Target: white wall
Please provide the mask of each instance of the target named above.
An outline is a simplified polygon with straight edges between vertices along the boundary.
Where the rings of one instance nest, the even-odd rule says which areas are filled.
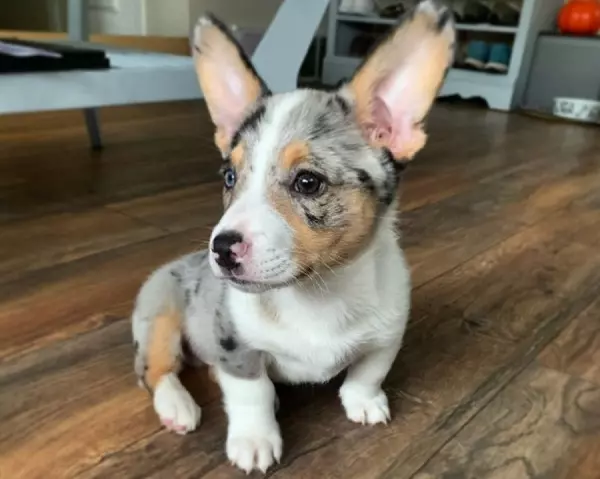
[[[90,28],[92,32],[110,34],[185,37],[189,36],[190,0],[88,0],[90,11]]]
[[[90,33],[100,33],[112,35],[144,35],[146,31],[145,6],[145,0],[89,0],[89,23]]]
[[[182,37],[189,37],[190,29],[190,0],[145,0],[146,16],[146,30],[148,35]]]
[[[88,0],[90,8],[90,29],[91,33],[188,37],[193,26],[200,15],[208,10],[228,24],[251,30],[265,31],[283,0]],[[42,0],[4,0],[5,5],[0,16],[0,29],[41,30],[59,30],[66,28],[66,0],[53,0],[49,2]],[[49,6],[58,5],[59,13],[58,26],[53,26],[52,10]],[[324,21],[320,31],[324,32]]]
[[[28,31],[65,31],[67,27],[67,0],[5,0],[0,17],[0,29],[10,29]],[[89,12],[89,33],[99,33],[119,35],[145,35],[146,27],[145,2],[156,2],[156,0],[88,0]]]
[[[225,22],[230,25],[234,24],[243,28],[248,28],[252,30],[262,30],[266,29],[276,12],[281,3],[281,0],[189,0],[190,6],[190,25],[193,25],[198,17],[205,12],[210,11]]]
[[[199,16],[203,13],[209,11],[221,18],[227,24],[234,24],[244,28],[263,31],[267,28],[282,0],[145,0],[146,33],[149,35],[187,37]],[[131,0],[119,0],[122,2]]]
[[[188,37],[198,17],[206,12],[211,12],[228,24],[252,31],[265,31],[282,2],[282,0],[145,0],[146,12],[146,31],[148,35]],[[325,18],[321,25],[320,33],[324,35],[326,23]],[[294,0],[298,1],[308,1],[306,0]]]
[[[207,11],[213,13],[228,25],[235,25],[243,29],[247,29],[251,31],[262,31],[266,30],[282,2],[282,0],[189,0],[190,28],[194,25],[198,17]],[[317,32],[322,35],[326,34],[327,19],[326,14]],[[293,0],[296,1],[311,1],[309,0]]]

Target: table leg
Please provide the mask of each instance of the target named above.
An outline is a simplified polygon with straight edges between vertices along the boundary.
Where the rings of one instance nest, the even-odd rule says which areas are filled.
[[[68,0],[67,11],[67,15],[68,35],[70,40],[82,42],[88,40],[89,35],[88,12],[88,0]],[[92,108],[84,109],[84,116],[89,139],[92,149],[97,150],[102,149],[102,141],[100,128],[96,109]]]
[[[91,146],[93,150],[99,150],[103,148],[100,128],[96,109],[92,108],[87,108],[89,109],[84,109],[84,114],[89,141]]]

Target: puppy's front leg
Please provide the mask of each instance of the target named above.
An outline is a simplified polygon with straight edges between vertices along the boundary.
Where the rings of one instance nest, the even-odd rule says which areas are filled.
[[[232,375],[221,367],[215,367],[216,376],[223,392],[225,409],[228,416],[228,429],[226,451],[228,459],[236,466],[248,473],[255,469],[265,472],[275,461],[279,462],[282,452],[282,441],[278,424],[275,417],[275,389],[264,368],[259,374],[249,379]]]
[[[401,342],[397,341],[384,347],[380,347],[370,351],[355,363],[349,367],[346,378],[339,392],[340,397],[347,416],[351,421],[363,424],[387,423],[391,417],[387,397],[381,386],[391,367],[401,346]]]

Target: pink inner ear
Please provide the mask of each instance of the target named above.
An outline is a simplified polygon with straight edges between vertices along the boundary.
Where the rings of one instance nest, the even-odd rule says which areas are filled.
[[[376,97],[373,103],[371,117],[372,122],[367,125],[367,135],[371,141],[380,143],[386,145],[393,139],[394,133],[391,114],[385,103],[380,98]]]
[[[424,146],[425,140],[425,135],[419,126],[415,126],[413,118],[407,111],[403,111],[399,105],[387,105],[385,99],[378,90],[373,102],[371,116],[371,121],[366,127],[367,134],[370,141],[374,142],[389,149],[397,160],[408,159],[412,158],[416,152]],[[392,106],[396,106],[395,110]]]

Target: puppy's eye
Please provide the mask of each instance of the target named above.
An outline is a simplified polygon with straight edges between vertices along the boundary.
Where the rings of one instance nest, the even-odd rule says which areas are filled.
[[[324,183],[323,179],[317,175],[310,172],[304,171],[298,173],[295,178],[293,184],[293,189],[298,193],[307,196],[313,196],[318,194],[323,191]]]
[[[233,168],[228,168],[223,171],[224,183],[226,189],[230,189],[234,187],[236,182],[236,174]]]

